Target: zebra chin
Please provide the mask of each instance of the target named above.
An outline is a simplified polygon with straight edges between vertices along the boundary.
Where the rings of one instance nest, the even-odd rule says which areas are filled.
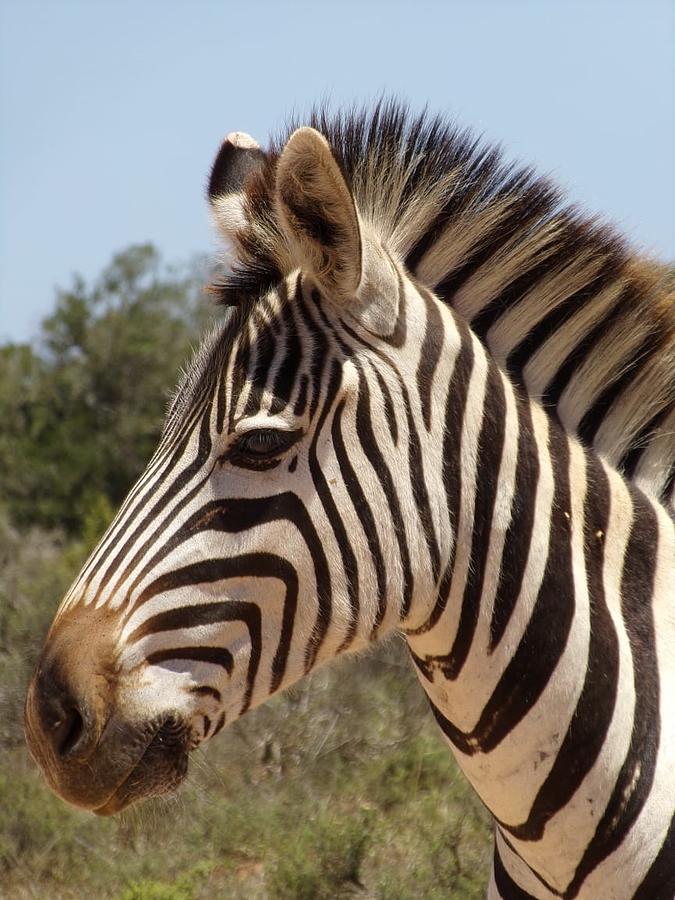
[[[126,722],[117,714],[108,719],[95,743],[87,750],[78,748],[73,731],[82,728],[75,720],[70,720],[70,733],[65,732],[60,752],[45,750],[44,727],[36,715],[35,690],[30,689],[26,709],[26,734],[29,747],[52,790],[68,803],[101,816],[115,815],[135,803],[172,792],[178,788],[187,775],[189,750],[193,747],[189,726],[172,713],[141,724]]]
[[[98,816],[107,816],[117,814],[134,803],[173,792],[177,789],[187,775],[188,765],[189,732],[183,724],[173,716],[169,716],[156,730],[139,760],[126,777],[104,804],[91,810]]]

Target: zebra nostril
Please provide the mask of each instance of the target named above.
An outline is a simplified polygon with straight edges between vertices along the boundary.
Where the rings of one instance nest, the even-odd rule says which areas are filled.
[[[78,709],[74,707],[68,707],[63,713],[52,725],[52,741],[57,754],[62,758],[73,753],[81,742],[84,734],[84,720]]]

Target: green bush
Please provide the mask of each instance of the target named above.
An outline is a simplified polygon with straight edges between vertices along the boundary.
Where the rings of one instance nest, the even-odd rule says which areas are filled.
[[[368,816],[359,813],[350,817],[337,818],[325,812],[321,817],[287,833],[280,841],[276,857],[266,882],[270,898],[277,900],[328,900],[353,891],[354,886],[361,886],[360,873],[369,841]]]
[[[169,883],[146,879],[132,882],[119,896],[119,900],[194,900],[199,886],[208,875],[212,868],[209,864],[203,863],[194,867],[171,883]]]
[[[147,244],[133,246],[116,255],[91,285],[76,277],[70,289],[58,290],[54,312],[43,321],[38,340],[31,345],[6,344],[0,348],[0,501],[17,525],[64,529],[74,536],[79,535],[97,497],[103,495],[116,509],[157,445],[168,398],[176,382],[178,371],[209,317],[208,304],[204,303],[197,264],[179,271],[164,266],[156,249]]]

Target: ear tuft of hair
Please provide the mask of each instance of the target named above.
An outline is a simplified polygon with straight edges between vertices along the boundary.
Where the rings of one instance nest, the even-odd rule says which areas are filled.
[[[217,198],[243,190],[244,184],[249,174],[262,166],[265,160],[265,153],[251,136],[244,132],[231,132],[222,142],[211,169],[208,186],[208,198],[213,203]]]
[[[255,139],[245,132],[238,132],[231,132],[226,136],[225,140],[238,148],[245,149],[260,149],[260,146]]]
[[[222,234],[230,243],[235,240],[239,231],[247,225],[245,187],[253,175],[262,169],[266,161],[266,154],[251,136],[243,132],[231,132],[225,139],[221,145],[211,170],[207,191],[214,221]]]

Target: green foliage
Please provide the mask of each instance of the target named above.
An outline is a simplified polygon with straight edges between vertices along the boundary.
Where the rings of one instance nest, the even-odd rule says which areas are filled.
[[[104,498],[116,509],[156,446],[167,399],[177,379],[178,368],[197,339],[206,315],[196,272],[175,273],[163,267],[154,247],[142,244],[117,255],[91,287],[77,277],[70,289],[58,292],[55,312],[43,322],[38,348],[14,344],[0,348],[0,420],[4,423],[0,440],[0,500],[16,524],[66,528],[71,534],[80,532],[94,502]]]
[[[91,853],[90,830],[86,819],[46,792],[39,780],[28,776],[25,764],[16,764],[6,769],[6,774],[0,775],[0,862],[0,885],[3,876],[18,870],[39,881],[46,878],[55,888],[60,885],[68,885],[73,871],[80,863],[81,858]],[[114,823],[102,823],[97,836],[101,846],[93,853],[103,853],[106,832],[109,838],[115,829]],[[3,764],[12,758],[4,753],[2,759]]]
[[[339,818],[327,812],[291,832],[290,838],[282,839],[266,883],[270,898],[277,900],[328,900],[353,893],[354,887],[361,887],[360,873],[369,841],[368,816],[358,812],[353,816]]]
[[[132,882],[121,894],[118,900],[194,900],[199,885],[210,873],[212,866],[207,863],[200,863],[192,869],[178,878],[174,882],[169,883],[148,879]]]

